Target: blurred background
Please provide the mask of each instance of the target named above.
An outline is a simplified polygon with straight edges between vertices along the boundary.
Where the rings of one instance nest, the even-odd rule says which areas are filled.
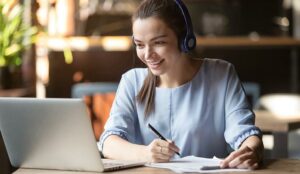
[[[35,44],[22,50],[21,61],[17,79],[8,80],[8,84],[1,82],[2,88],[30,88],[28,95],[40,97],[71,97],[71,88],[74,84],[82,82],[118,82],[121,74],[133,67],[143,66],[136,57],[131,41],[131,22],[130,17],[139,3],[140,0],[35,0],[9,0],[15,3],[21,3],[24,8],[23,13],[23,22],[38,28],[38,32],[35,36]],[[260,95],[271,93],[299,93],[299,85],[298,54],[300,32],[298,0],[270,0],[266,1],[254,0],[185,0],[191,14],[195,32],[198,38],[198,44],[195,53],[197,57],[204,58],[204,57],[226,59],[234,64],[242,81],[255,82],[260,86]]]
[[[39,97],[71,97],[71,88],[74,84],[82,82],[118,82],[121,74],[133,67],[143,66],[136,57],[131,40],[131,15],[139,4],[140,0],[35,0],[3,0],[7,1],[13,1],[12,6],[18,2],[24,7],[23,22],[38,28],[38,34],[36,32],[34,45],[22,50],[19,77],[10,81],[16,83],[7,85],[1,82],[2,88],[34,88],[27,94]],[[254,82],[260,85],[260,95],[271,93],[299,93],[299,85],[298,54],[300,32],[298,0],[270,0],[266,1],[254,0],[185,0],[191,14],[198,43],[195,53],[198,58],[215,58],[226,59],[234,64],[242,81]]]
[[[141,0],[0,0],[5,4],[2,8],[2,18],[8,18],[1,21],[1,46],[7,46],[6,50],[1,48],[0,67],[0,96],[5,97],[69,98],[74,97],[81,97],[87,93],[81,91],[95,92],[107,84],[118,84],[122,74],[133,67],[145,67],[137,58],[131,39],[131,16]],[[271,151],[266,151],[266,157],[300,158],[300,138],[299,134],[300,122],[299,72],[300,26],[300,0],[184,0],[190,11],[195,32],[198,42],[194,55],[200,58],[215,58],[224,59],[234,64],[237,71],[252,104],[257,114],[257,123],[265,133],[264,139],[266,146]],[[271,149],[284,152],[282,153],[274,154]],[[21,19],[14,19],[20,14]],[[11,37],[16,38],[16,41],[12,41]],[[87,86],[77,86],[83,84]],[[14,36],[5,36],[10,34]]]

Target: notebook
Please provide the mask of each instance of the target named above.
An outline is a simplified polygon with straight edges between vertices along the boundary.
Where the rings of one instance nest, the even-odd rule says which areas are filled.
[[[109,160],[108,163],[101,159],[93,132],[90,119],[84,101],[80,99],[47,99],[25,98],[0,98],[0,128],[10,161],[13,167],[47,169],[82,171],[102,172],[139,166],[143,166],[145,162],[129,162]]]

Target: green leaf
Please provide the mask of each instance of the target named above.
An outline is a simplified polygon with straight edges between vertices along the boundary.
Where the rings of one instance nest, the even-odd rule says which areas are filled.
[[[7,30],[11,33],[9,34],[14,34],[12,33],[16,31],[20,28],[22,21],[22,20],[21,16],[17,16],[19,17],[16,17],[10,20],[9,21],[7,25]]]
[[[21,50],[21,46],[17,44],[14,44],[9,47],[5,49],[4,56],[11,56],[17,53]]]
[[[2,67],[6,65],[6,61],[4,57],[1,56],[0,59],[0,67]]]
[[[20,66],[22,63],[22,61],[20,57],[18,57],[14,60],[14,64],[18,66]]]
[[[38,28],[36,27],[29,27],[26,32],[26,35],[31,36],[32,36],[38,33]]]
[[[22,11],[23,13],[22,7],[18,4],[16,4],[11,10],[8,15],[8,20],[13,20],[17,18],[21,18],[20,17],[22,18]]]
[[[27,25],[23,22],[23,12],[24,12],[22,4],[17,4],[9,10],[12,0],[0,0],[0,67],[3,66],[13,65],[17,66],[21,65],[22,61],[20,56],[25,47],[33,44],[36,40],[36,36],[38,32],[38,28]]]
[[[68,64],[72,64],[73,60],[73,55],[71,50],[68,46],[67,48],[65,48],[63,52],[64,54],[65,62]]]

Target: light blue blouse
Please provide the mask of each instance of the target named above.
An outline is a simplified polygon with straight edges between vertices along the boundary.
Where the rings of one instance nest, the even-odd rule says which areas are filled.
[[[191,155],[202,157],[226,157],[231,149],[237,149],[246,138],[252,135],[261,136],[261,132],[254,124],[255,120],[255,116],[249,104],[239,79],[232,64],[223,60],[213,59],[204,59],[200,69],[191,81],[178,87],[172,88],[161,88],[157,87],[155,93],[155,111],[146,119],[144,115],[144,106],[136,101],[136,97],[148,72],[146,68],[139,68],[130,70],[122,76],[111,111],[110,116],[105,126],[105,130],[101,136],[98,145],[101,151],[104,142],[107,137],[113,134],[121,137],[132,143],[146,145],[152,142],[157,136],[147,128],[147,124],[151,123],[162,135],[168,139],[173,140],[180,149],[181,157]]]

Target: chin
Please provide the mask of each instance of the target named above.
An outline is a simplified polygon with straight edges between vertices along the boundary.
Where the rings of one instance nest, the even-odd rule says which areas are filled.
[[[151,71],[153,75],[158,76],[162,75],[164,73],[160,70],[154,70],[150,68],[150,72]]]

